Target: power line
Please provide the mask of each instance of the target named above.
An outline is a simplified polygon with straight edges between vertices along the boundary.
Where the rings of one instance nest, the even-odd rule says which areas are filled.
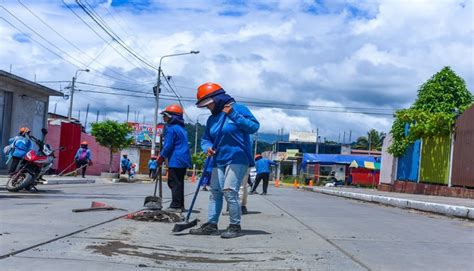
[[[134,57],[142,63],[151,68],[156,70],[155,66],[151,64],[140,56],[132,49],[126,45],[124,41],[109,27],[103,25],[103,22],[101,25],[100,19],[101,21],[100,16],[94,16],[93,11],[94,10],[91,10],[83,4],[78,0],[76,0],[76,2],[79,6],[97,25],[109,36],[115,41],[124,49]]]
[[[74,11],[74,9],[63,0],[62,2],[76,17],[80,20],[96,35],[103,41],[106,43],[110,42],[108,41],[101,36],[91,25],[82,18],[79,14]],[[146,70],[145,72],[142,67],[137,66],[137,64],[132,62],[129,58],[125,56],[118,50],[113,46],[111,45],[110,47],[119,55],[130,64],[135,67],[138,67],[142,73],[147,74],[148,74]],[[114,39],[111,40],[114,41]]]
[[[21,0],[17,0],[17,2],[21,5],[31,14],[52,31],[55,33],[70,45],[83,54],[92,60],[86,67],[88,67],[94,63],[95,62],[103,68],[109,70],[118,75],[126,77],[134,81],[136,79],[133,79],[127,76],[117,72],[115,70],[107,68],[107,67],[98,61],[97,62],[98,57],[102,54],[112,41],[109,41],[105,47],[98,53],[96,57],[92,57],[85,52],[65,37],[35,13],[23,3],[22,4]],[[115,77],[111,77],[115,79],[120,79]],[[103,75],[107,76],[109,76],[103,73],[102,73]]]
[[[373,115],[388,116],[393,116],[393,114],[377,112],[361,111],[356,111],[338,110],[332,109],[304,107],[294,108],[286,108],[282,106],[274,105],[276,106],[262,105],[255,105],[250,102],[240,102],[243,104],[253,107],[261,108],[262,107],[266,108],[281,109],[293,110],[302,111],[327,112],[334,113],[341,113]],[[118,93],[102,92],[97,91],[85,90],[85,92],[90,92],[99,94],[103,94],[119,96],[125,96],[141,98],[154,98],[154,96],[144,96]],[[163,100],[177,101],[181,100],[182,101],[194,103],[196,99],[190,98],[182,98],[178,99],[178,98],[174,96],[164,95],[160,95],[160,99],[162,97]],[[340,108],[343,109],[345,108]]]

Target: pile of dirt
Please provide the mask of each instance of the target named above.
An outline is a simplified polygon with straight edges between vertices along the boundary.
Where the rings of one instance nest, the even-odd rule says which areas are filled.
[[[182,217],[180,214],[168,212],[161,210],[158,210],[154,211],[143,211],[128,215],[127,218],[139,221],[155,222],[174,223],[183,221]]]

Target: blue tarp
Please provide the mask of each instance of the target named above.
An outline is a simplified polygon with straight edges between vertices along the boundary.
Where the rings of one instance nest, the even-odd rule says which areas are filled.
[[[350,165],[352,161],[356,160],[359,163],[363,163],[363,161],[372,162],[381,162],[373,156],[350,155],[330,154],[318,154],[304,153],[302,162],[301,166],[304,170],[307,164],[312,164],[316,163],[325,165],[336,164],[345,164]]]

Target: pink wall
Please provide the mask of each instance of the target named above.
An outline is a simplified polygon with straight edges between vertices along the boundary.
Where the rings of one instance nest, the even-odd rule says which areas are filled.
[[[109,149],[101,146],[97,143],[94,137],[86,133],[81,132],[81,141],[88,141],[88,146],[92,153],[92,157],[93,165],[87,168],[87,175],[99,175],[103,172],[109,172],[109,164],[110,154]],[[50,144],[53,149],[59,148],[62,128],[60,120],[56,120],[48,123],[48,133],[46,137],[46,142]],[[120,162],[120,153],[118,152],[113,154],[112,161],[112,172],[119,172]],[[55,154],[57,158],[54,163],[53,169],[58,169],[59,159],[66,159],[58,153]],[[79,147],[79,145],[75,146],[65,146],[65,147],[74,149],[74,153]],[[73,162],[72,160],[70,161],[61,161],[62,164],[66,164],[68,165]],[[75,168],[73,166],[65,171],[66,173],[71,171]]]
[[[109,172],[109,167],[110,151],[109,149],[99,145],[96,141],[94,137],[86,133],[82,133],[81,137],[81,141],[87,141],[90,149],[92,153],[92,157],[93,165],[87,168],[87,175],[100,175],[101,172]],[[120,152],[115,152],[112,157],[112,172],[119,172],[120,162]]]

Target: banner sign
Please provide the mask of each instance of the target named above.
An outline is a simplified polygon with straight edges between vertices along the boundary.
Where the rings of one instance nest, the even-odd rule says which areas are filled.
[[[139,123],[129,122],[129,124],[133,129],[133,137],[136,145],[137,144],[151,144],[153,136],[153,125]],[[157,124],[157,132],[156,143],[159,143],[159,140],[164,128],[164,124]]]

